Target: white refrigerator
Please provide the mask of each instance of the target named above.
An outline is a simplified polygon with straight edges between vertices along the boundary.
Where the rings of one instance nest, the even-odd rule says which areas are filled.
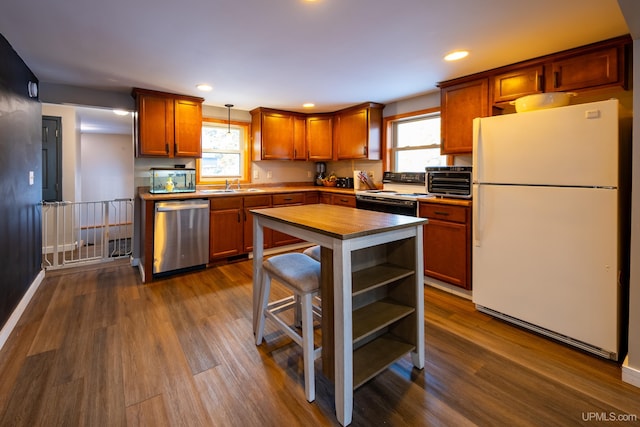
[[[617,359],[620,350],[621,320],[624,310],[626,288],[621,278],[624,266],[622,236],[626,208],[624,202],[629,189],[621,191],[620,156],[627,156],[622,140],[627,139],[621,127],[618,100],[609,100],[585,104],[484,118],[474,119],[473,166],[473,242],[472,259],[473,301],[479,310],[607,358]]]

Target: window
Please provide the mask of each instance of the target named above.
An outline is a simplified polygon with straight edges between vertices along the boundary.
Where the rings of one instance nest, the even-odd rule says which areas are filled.
[[[202,158],[196,160],[197,176],[197,184],[212,184],[223,183],[229,179],[238,179],[242,182],[248,182],[249,159],[250,155],[248,148],[249,123],[233,122],[229,125],[227,121],[203,118],[202,135]]]
[[[447,157],[440,154],[440,116],[439,112],[419,115],[411,115],[396,119],[391,122],[391,162],[392,170],[400,172],[424,172],[426,166],[433,166],[446,165]]]

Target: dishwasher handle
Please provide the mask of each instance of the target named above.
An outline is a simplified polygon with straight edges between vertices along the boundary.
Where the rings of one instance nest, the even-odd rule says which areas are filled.
[[[209,205],[208,201],[206,202],[203,201],[199,203],[184,203],[180,202],[170,203],[172,202],[166,203],[162,203],[156,204],[156,212],[167,212],[184,210],[201,209],[209,209]]]

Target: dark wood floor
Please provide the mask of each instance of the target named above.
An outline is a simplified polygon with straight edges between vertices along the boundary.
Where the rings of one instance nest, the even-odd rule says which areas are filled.
[[[304,397],[301,349],[268,324],[265,345],[255,347],[251,327],[251,260],[141,284],[137,270],[120,262],[94,267],[49,273],[0,354],[0,426],[336,426],[332,384],[319,373],[317,377],[317,399],[310,405]],[[640,421],[615,423],[611,417],[640,418],[640,390],[622,382],[619,365],[573,349],[506,324],[476,311],[471,302],[428,287],[425,296],[426,367],[421,371],[413,369],[408,356],[360,388],[354,394],[353,426],[500,426],[637,425]]]

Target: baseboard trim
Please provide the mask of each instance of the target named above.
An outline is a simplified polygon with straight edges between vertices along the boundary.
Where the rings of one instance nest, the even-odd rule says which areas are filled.
[[[43,268],[38,274],[27,290],[19,303],[12,313],[11,315],[0,331],[0,351],[3,348],[11,333],[14,329],[29,303],[45,277],[45,271]]]
[[[627,383],[640,388],[640,370],[635,368],[630,367],[628,364],[628,355],[624,361],[622,367],[622,380]]]
[[[430,286],[466,299],[471,300],[472,298],[472,292],[468,290],[462,288],[439,280],[429,276],[424,276],[424,283],[428,286]]]

